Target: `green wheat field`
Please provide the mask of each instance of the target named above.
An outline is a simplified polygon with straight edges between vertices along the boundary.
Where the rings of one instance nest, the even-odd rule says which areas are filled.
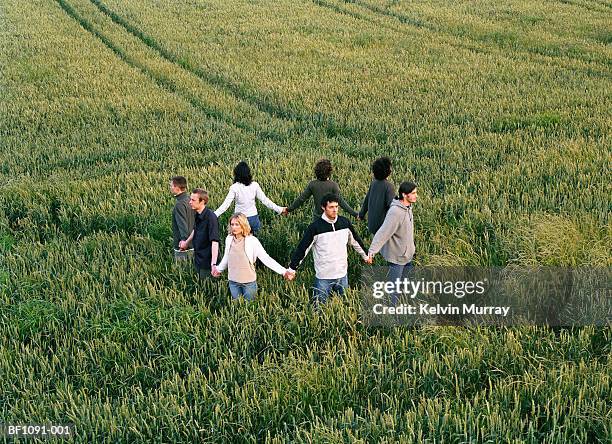
[[[383,154],[393,159],[392,183],[415,179],[421,196],[414,209],[418,265],[503,265],[612,266],[611,192],[612,2],[590,0],[550,1],[236,0],[0,0],[0,424],[75,424],[71,442],[467,443],[608,443],[612,441],[612,332],[611,328],[475,327],[374,328],[362,324],[359,295],[355,287],[317,311],[310,305],[309,290],[314,274],[310,257],[290,283],[265,268],[258,271],[259,295],[253,303],[231,302],[226,279],[201,285],[190,267],[173,263],[169,177],[179,174],[210,191],[212,209],[221,203],[231,183],[234,163],[245,159],[270,199],[287,206],[313,177],[313,164],[321,157],[332,159],[335,179],[349,203],[358,209],[370,183],[370,163]],[[310,204],[284,218],[261,206],[262,244],[285,266],[310,218]],[[362,264],[351,252],[349,280],[356,283]],[[355,222],[367,245],[371,241],[364,222]],[[229,211],[219,221],[225,237]]]

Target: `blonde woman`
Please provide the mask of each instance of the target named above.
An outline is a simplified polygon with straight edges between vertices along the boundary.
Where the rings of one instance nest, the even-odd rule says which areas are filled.
[[[219,265],[212,269],[212,275],[218,278],[227,267],[228,273],[229,287],[232,298],[236,299],[240,297],[251,300],[255,297],[257,290],[255,263],[258,258],[269,268],[277,273],[282,275],[288,280],[292,280],[296,275],[283,267],[268,255],[258,239],[252,233],[247,217],[241,213],[235,213],[230,219],[228,230],[230,234],[226,237],[224,255]]]

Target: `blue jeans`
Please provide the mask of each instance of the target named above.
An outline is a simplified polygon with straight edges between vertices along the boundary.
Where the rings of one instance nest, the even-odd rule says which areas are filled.
[[[242,296],[247,300],[253,300],[256,295],[257,291],[257,282],[255,281],[247,283],[240,283],[229,280],[229,288],[233,299],[237,299]]]
[[[253,216],[247,217],[247,219],[251,228],[251,230],[252,234],[256,236],[257,232],[259,231],[261,227],[261,223],[259,218],[257,214]]]
[[[388,267],[387,280],[389,282],[394,282],[399,279],[409,279],[410,272],[414,269],[414,265],[412,261],[404,265],[395,264],[390,262],[387,263]],[[395,293],[391,295],[391,302],[393,305],[397,305],[399,294]]]
[[[328,297],[332,291],[334,291],[343,296],[345,290],[348,286],[348,275],[344,275],[346,276],[336,279],[320,279],[315,277],[313,288],[313,298],[315,303],[324,303],[327,301]]]

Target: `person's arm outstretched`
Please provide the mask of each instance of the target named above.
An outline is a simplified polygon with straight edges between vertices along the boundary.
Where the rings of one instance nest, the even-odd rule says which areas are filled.
[[[279,214],[281,214],[284,210],[284,208],[277,205],[268,198],[263,191],[258,183],[254,183],[254,186],[256,186],[256,197],[267,207]]]
[[[382,247],[392,236],[397,230],[400,224],[401,220],[392,213],[392,209],[390,209],[385,218],[383,223],[376,233],[371,243],[369,250],[369,256],[373,257],[373,256],[379,252]]]
[[[346,202],[340,193],[340,190],[338,184],[334,182],[333,185],[333,192],[338,196],[339,202],[338,202],[340,207],[347,212],[347,213],[356,218],[358,217],[358,213]]]
[[[309,183],[301,194],[294,201],[287,209],[288,212],[291,212],[295,210],[301,206],[309,199],[312,194],[312,191]]]
[[[260,259],[263,264],[273,271],[284,276],[288,270],[282,266],[267,253],[262,245],[258,239],[254,237],[254,244],[255,260]]]
[[[297,269],[312,246],[314,242],[314,224],[311,224],[306,231],[293,254],[292,253],[289,269],[291,272]]]
[[[225,199],[219,208],[216,209],[214,213],[218,217],[220,217],[229,207],[235,198],[235,189],[231,186],[227,195]]]
[[[339,200],[339,204],[341,208],[342,208],[353,217],[357,218],[359,215],[344,199],[340,194],[338,196]]]
[[[351,224],[349,227],[349,243],[358,254],[362,257],[365,262],[371,263],[369,255],[366,253],[366,249],[364,244],[362,240]]]
[[[358,215],[358,218],[363,220],[365,217],[367,213],[368,209],[369,198],[371,186],[370,186],[363,201],[360,211]]]

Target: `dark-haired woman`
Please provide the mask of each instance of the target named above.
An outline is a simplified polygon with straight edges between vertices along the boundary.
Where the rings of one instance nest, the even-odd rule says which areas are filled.
[[[391,172],[391,160],[387,157],[382,157],[375,160],[372,165],[373,180],[365,197],[359,215],[359,219],[364,219],[367,213],[368,218],[367,221],[369,232],[374,235],[382,224],[393,200],[395,195],[394,185],[387,180]]]
[[[315,221],[320,218],[323,213],[321,205],[321,199],[327,194],[333,194],[339,197],[339,206],[355,218],[359,214],[341,197],[338,184],[330,179],[333,168],[330,160],[326,159],[321,159],[315,165],[314,172],[317,180],[310,181],[302,193],[287,209],[287,213],[295,210],[305,203],[312,195],[313,199],[313,220]]]
[[[260,230],[261,226],[256,206],[256,199],[258,199],[267,207],[279,214],[284,212],[285,208],[277,205],[268,198],[262,190],[258,183],[252,180],[252,175],[249,167],[246,162],[240,161],[234,169],[234,182],[230,187],[229,191],[224,201],[219,208],[215,211],[215,215],[219,217],[227,210],[233,201],[235,201],[235,213],[242,213],[247,217],[249,224],[254,235]]]

